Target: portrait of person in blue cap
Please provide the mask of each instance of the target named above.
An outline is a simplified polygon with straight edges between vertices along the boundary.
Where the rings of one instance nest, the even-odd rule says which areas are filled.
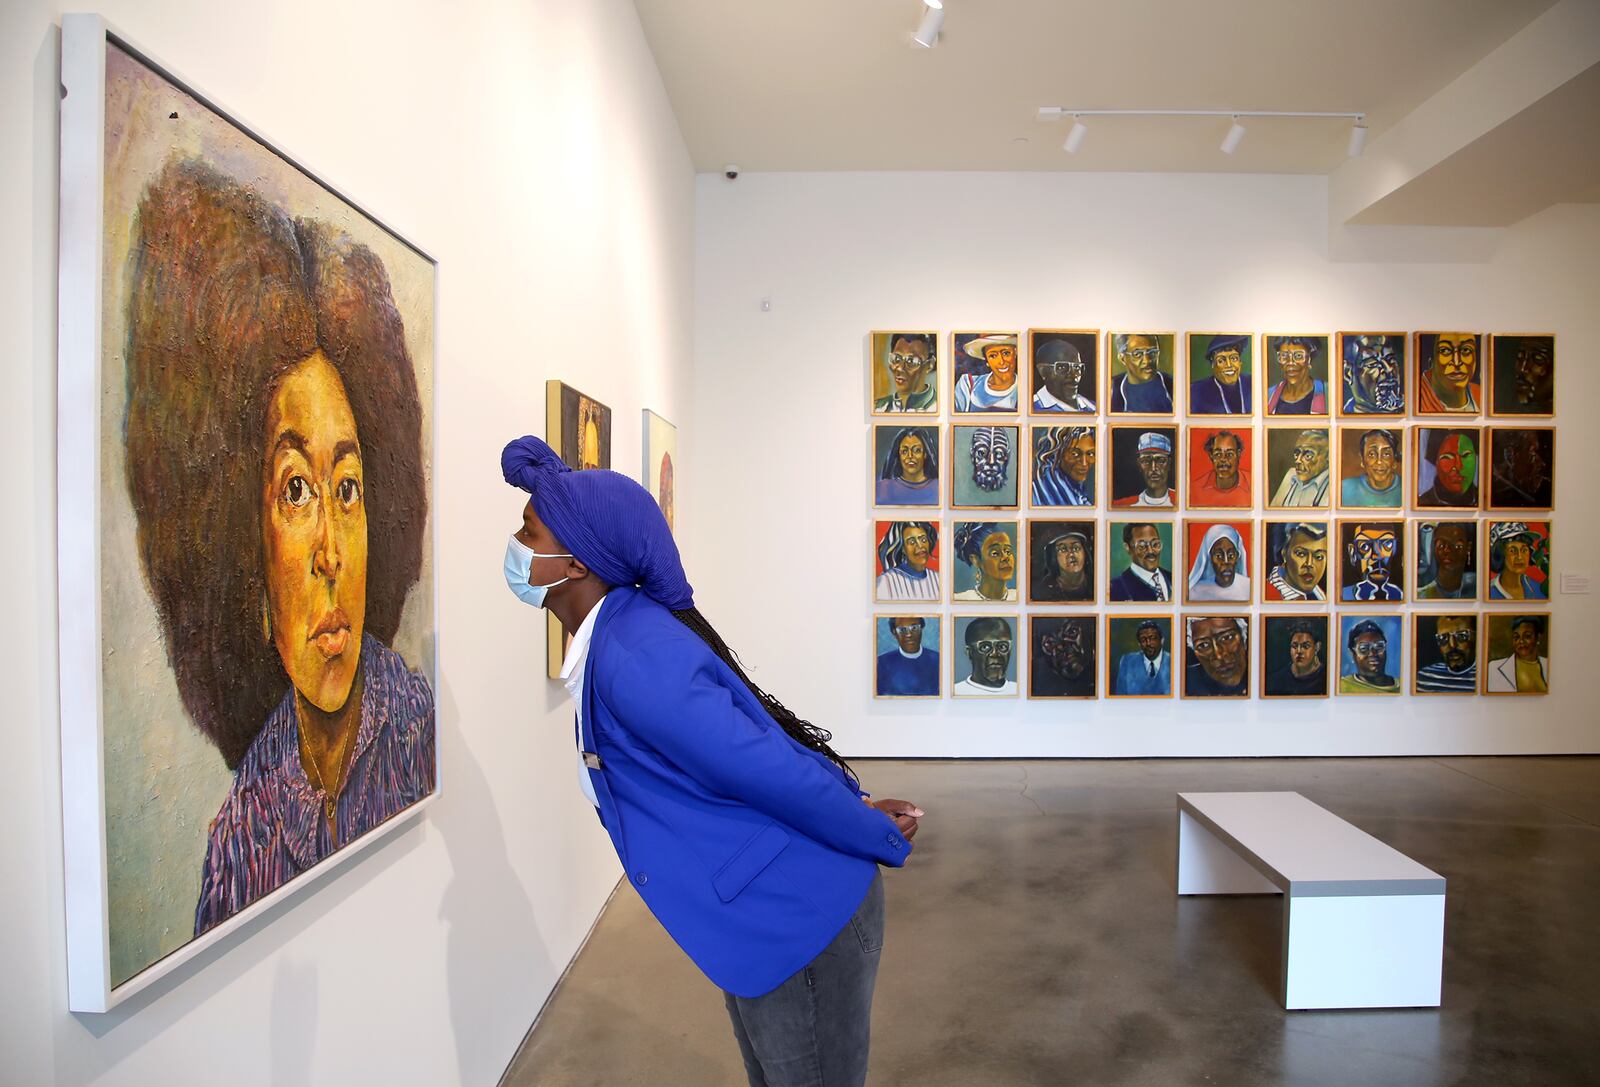
[[[1191,334],[1189,338],[1190,384],[1188,410],[1191,415],[1249,415],[1251,411],[1251,337],[1247,334]]]
[[[871,800],[825,730],[801,718],[749,679],[734,653],[698,609],[675,543],[657,503],[639,483],[611,470],[571,471],[543,440],[529,436],[510,441],[501,455],[504,479],[530,495],[505,550],[507,587],[522,603],[547,609],[572,637],[560,675],[576,706],[579,747],[573,754],[581,790],[610,836],[628,881],[693,963],[721,990],[751,1083],[778,1082],[784,1072],[763,1062],[799,1048],[812,1055],[823,1082],[862,1083],[866,1077],[871,1003],[886,922],[880,865],[904,865],[924,811],[906,800]]]
[[[1172,485],[1174,474],[1175,427],[1146,429],[1134,426],[1112,426],[1112,507],[1177,507],[1179,494]]]

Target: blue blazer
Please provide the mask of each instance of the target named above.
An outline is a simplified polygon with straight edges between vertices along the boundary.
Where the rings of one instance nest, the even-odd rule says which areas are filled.
[[[599,812],[630,881],[664,928],[714,984],[741,997],[768,993],[812,960],[848,924],[881,864],[901,866],[912,849],[890,817],[870,807],[833,762],[788,737],[728,666],[669,611],[634,588],[611,590],[595,626],[586,665],[582,730],[585,751],[599,755],[600,769],[591,771]]]

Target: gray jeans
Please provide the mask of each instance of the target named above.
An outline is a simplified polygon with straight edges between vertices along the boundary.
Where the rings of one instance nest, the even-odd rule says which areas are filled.
[[[868,1065],[871,1005],[883,939],[885,918],[883,879],[879,872],[854,915],[831,943],[808,964],[771,992],[751,999],[723,993],[751,1087],[860,1087],[865,1083]]]

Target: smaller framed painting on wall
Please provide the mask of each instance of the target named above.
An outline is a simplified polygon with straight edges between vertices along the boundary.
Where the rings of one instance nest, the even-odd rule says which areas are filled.
[[[874,331],[869,337],[868,379],[871,413],[875,415],[908,414],[935,415],[939,412],[938,333],[930,331]]]

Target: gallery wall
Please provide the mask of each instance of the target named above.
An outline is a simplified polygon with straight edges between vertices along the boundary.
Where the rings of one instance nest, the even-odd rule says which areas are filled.
[[[703,498],[689,534],[701,607],[753,667],[753,677],[799,713],[834,732],[839,749],[854,756],[1152,756],[1571,752],[1600,750],[1600,718],[1593,712],[1586,622],[1594,597],[1558,594],[1539,609],[1552,615],[1551,694],[1540,697],[1334,697],[1304,701],[951,699],[948,662],[941,700],[875,700],[873,617],[896,609],[872,603],[874,518],[924,517],[921,512],[875,512],[869,480],[870,423],[865,359],[871,329],[939,330],[944,433],[949,431],[949,335],[952,330],[1058,328],[1177,330],[1268,332],[1462,328],[1486,332],[1555,332],[1559,398],[1552,576],[1600,568],[1599,518],[1586,432],[1600,403],[1600,315],[1591,302],[1600,259],[1600,206],[1559,206],[1504,231],[1383,228],[1329,232],[1326,179],[1294,176],[973,174],[789,174],[700,177],[697,208],[695,414],[708,425],[689,462]],[[945,618],[945,651],[950,653],[956,615],[1195,613],[1207,607],[961,605],[927,605]],[[1252,614],[1310,610],[1333,614],[1396,608],[1262,606],[1257,595]],[[1108,516],[1103,493],[1099,511],[1022,509],[1022,518]],[[1100,586],[1109,549],[1121,544],[1101,530]],[[1471,611],[1505,611],[1510,605],[1472,604]],[[1400,675],[1409,692],[1409,645]]]
[[[638,474],[642,407],[678,423],[683,449],[693,445],[690,387],[693,171],[632,6],[624,0],[376,4],[244,3],[111,2],[99,8],[115,27],[439,259],[435,495],[441,796],[420,819],[104,1016],[72,1016],[66,1010],[56,652],[56,225],[59,4],[20,0],[0,13],[0,234],[10,258],[0,270],[1,444],[12,481],[10,515],[0,520],[0,548],[13,579],[0,667],[8,697],[0,804],[8,892],[0,903],[0,956],[8,975],[0,1006],[1,1080],[20,1083],[293,1082],[494,1083],[591,925],[619,874],[611,847],[574,781],[570,701],[543,677],[544,618],[506,592],[500,565],[522,503],[498,476],[500,445],[544,426],[546,379],[562,378],[614,409],[613,465]],[[679,519],[693,520],[693,481],[679,488]]]

